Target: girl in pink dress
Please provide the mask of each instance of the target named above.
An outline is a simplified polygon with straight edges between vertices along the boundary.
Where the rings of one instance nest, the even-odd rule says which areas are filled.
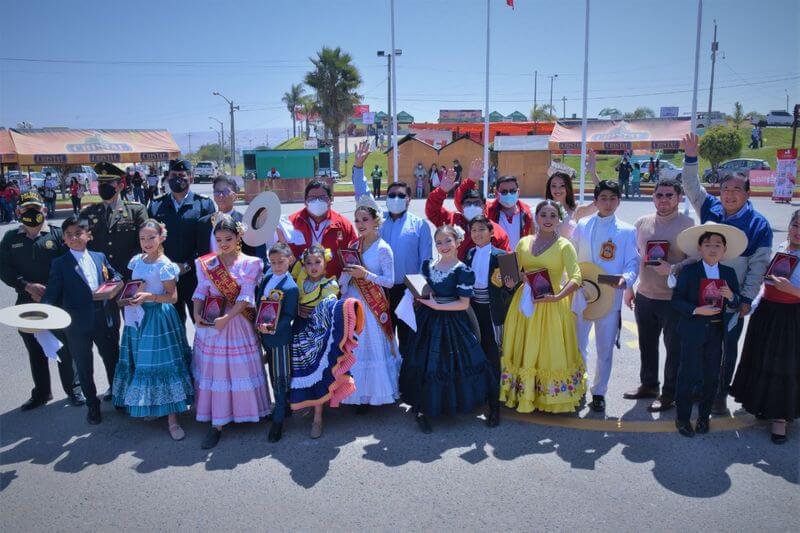
[[[196,417],[198,421],[211,422],[211,427],[202,444],[203,450],[212,448],[218,443],[223,425],[233,422],[257,422],[271,411],[267,392],[265,371],[261,361],[261,351],[254,327],[255,289],[261,275],[263,264],[261,260],[241,253],[241,238],[243,226],[224,214],[216,222],[213,229],[218,251],[199,258],[196,262],[198,285],[193,295],[196,330],[193,351],[193,371],[196,395]],[[203,319],[205,303],[207,297],[224,297],[224,304],[221,316],[212,320]]]

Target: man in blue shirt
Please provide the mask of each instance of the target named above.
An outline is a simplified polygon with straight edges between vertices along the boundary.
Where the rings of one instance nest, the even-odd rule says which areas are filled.
[[[692,133],[684,136],[685,154],[683,181],[687,196],[703,223],[708,221],[731,225],[743,231],[748,239],[748,246],[740,257],[722,263],[733,268],[737,274],[741,294],[739,310],[739,319],[735,327],[725,334],[723,358],[718,395],[712,407],[712,414],[724,414],[728,411],[726,401],[738,354],[738,341],[743,328],[743,319],[750,311],[752,302],[757,296],[771,258],[773,233],[767,219],[755,209],[750,201],[750,186],[748,177],[743,174],[734,174],[721,179],[719,199],[708,193],[700,184],[698,177],[698,136]]]
[[[386,202],[387,210],[384,214],[384,221],[381,227],[381,236],[392,248],[394,255],[394,268],[395,280],[394,285],[389,291],[389,300],[394,322],[397,326],[398,340],[401,347],[405,344],[409,331],[409,327],[395,316],[394,311],[402,298],[405,290],[404,277],[408,274],[418,274],[421,270],[422,263],[432,257],[432,236],[430,227],[425,220],[407,211],[412,197],[411,187],[402,181],[388,184]],[[370,152],[368,141],[363,141],[357,148],[352,176],[355,198],[367,195],[372,196],[368,188],[364,173],[363,165]]]

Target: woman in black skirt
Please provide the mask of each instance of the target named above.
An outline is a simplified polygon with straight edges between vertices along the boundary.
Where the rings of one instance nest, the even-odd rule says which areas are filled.
[[[747,411],[757,416],[772,420],[772,441],[778,445],[786,442],[786,422],[800,417],[800,265],[800,209],[792,214],[788,231],[788,241],[780,246],[777,258],[773,260],[773,270],[777,275],[766,275],[763,296],[750,320],[742,355],[732,388],[733,397]]]

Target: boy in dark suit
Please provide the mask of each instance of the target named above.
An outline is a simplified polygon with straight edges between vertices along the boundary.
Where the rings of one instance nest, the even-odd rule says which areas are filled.
[[[53,259],[45,292],[41,302],[62,308],[71,315],[72,322],[65,332],[69,348],[76,366],[88,409],[87,421],[92,425],[101,423],[100,405],[93,377],[93,362],[92,343],[96,345],[105,366],[109,384],[113,383],[116,364],[119,357],[119,312],[115,309],[107,311],[106,306],[115,304],[109,301],[93,301],[93,293],[104,283],[111,280],[120,281],[121,277],[112,267],[103,253],[86,250],[91,237],[87,220],[74,217],[66,218],[62,225],[63,238],[70,252]]]
[[[271,247],[268,254],[270,269],[260,282],[256,294],[256,300],[258,304],[265,300],[280,300],[281,306],[277,324],[271,328],[262,322],[257,325],[263,347],[267,353],[272,387],[276,399],[272,414],[272,422],[268,435],[269,442],[276,442],[281,439],[283,421],[289,406],[287,401],[290,381],[290,348],[292,336],[292,323],[297,311],[299,296],[298,287],[289,273],[294,257],[291,249],[287,244],[278,242]]]
[[[709,418],[714,397],[718,386],[724,334],[729,320],[738,307],[740,300],[738,279],[734,269],[718,263],[725,257],[728,244],[728,230],[717,233],[705,225],[683,230],[686,235],[702,232],[696,242],[702,259],[683,268],[679,276],[672,297],[672,305],[681,315],[678,327],[681,343],[680,358],[676,386],[676,426],[681,435],[691,438],[696,432],[703,434],[709,432]],[[721,297],[722,306],[718,301],[712,304],[700,295],[705,279],[718,279],[724,282],[720,288],[711,287],[709,295]],[[698,410],[698,418],[694,429],[690,423],[692,407],[692,390],[702,382],[702,392]],[[697,255],[683,246],[679,235],[678,243],[688,255]]]

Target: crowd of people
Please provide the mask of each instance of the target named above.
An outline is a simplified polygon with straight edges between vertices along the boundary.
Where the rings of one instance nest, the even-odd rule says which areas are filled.
[[[530,205],[519,198],[519,182],[515,176],[494,176],[495,199],[485,200],[478,188],[483,177],[480,162],[473,162],[465,177],[460,165],[419,174],[436,180],[425,201],[425,221],[408,210],[419,183],[389,182],[383,208],[376,203],[380,180],[370,190],[364,168],[370,144],[359,145],[352,174],[356,204],[352,220],[333,210],[333,194],[327,182],[312,180],[304,190],[305,205],[278,227],[273,238],[255,249],[244,243],[242,215],[234,210],[235,187],[226,176],[214,179],[212,199],[191,191],[192,167],[186,160],[171,160],[167,179],[170,192],[143,203],[122,200],[123,175],[114,165],[99,165],[101,202],[84,208],[58,226],[45,224],[48,209],[36,193],[24,194],[16,210],[23,225],[3,237],[0,264],[1,279],[18,292],[17,303],[44,302],[63,308],[72,316],[72,325],[56,334],[62,342],[58,366],[62,385],[71,405],[87,404],[89,424],[101,423],[101,399],[93,382],[92,344],[99,350],[111,388],[102,398],[133,417],[167,417],[167,429],[174,440],[185,438],[178,416],[192,408],[198,421],[210,424],[202,448],[216,447],[227,424],[271,419],[267,440],[280,441],[287,414],[312,410],[311,438],[322,436],[324,406],[352,405],[356,414],[400,401],[409,405],[420,431],[430,434],[434,417],[485,408],[487,427],[499,425],[502,405],[520,412],[574,413],[586,401],[593,412],[604,413],[624,304],[634,310],[641,354],[640,384],[623,397],[649,400],[652,413],[676,408],[676,428],[685,437],[709,431],[711,414],[726,414],[729,394],[749,412],[771,421],[772,441],[786,442],[786,423],[800,416],[800,268],[767,271],[773,264],[771,225],[750,203],[747,176],[732,175],[721,182],[719,198],[706,192],[697,178],[697,136],[686,136],[683,182],[662,178],[652,194],[655,211],[630,225],[616,216],[624,192],[617,181],[598,180],[592,154],[587,168],[595,184],[592,203],[577,204],[569,175],[558,170],[548,177],[544,198]],[[46,354],[31,333],[20,332],[28,352],[35,387],[23,411],[43,405],[52,398]],[[120,303],[92,300],[92,293],[107,280],[141,280],[139,291]],[[800,257],[800,213],[795,212],[788,224],[787,242],[779,248],[789,266]],[[700,218],[700,226],[679,209],[685,193]],[[738,345],[746,315],[752,313],[737,370]],[[667,352],[661,384],[659,344],[662,334]],[[188,345],[185,319],[195,323],[193,345]],[[591,330],[595,343],[593,372],[589,372]],[[447,196],[454,196],[454,212],[444,206]],[[694,402],[698,404],[696,423],[690,421]]]

